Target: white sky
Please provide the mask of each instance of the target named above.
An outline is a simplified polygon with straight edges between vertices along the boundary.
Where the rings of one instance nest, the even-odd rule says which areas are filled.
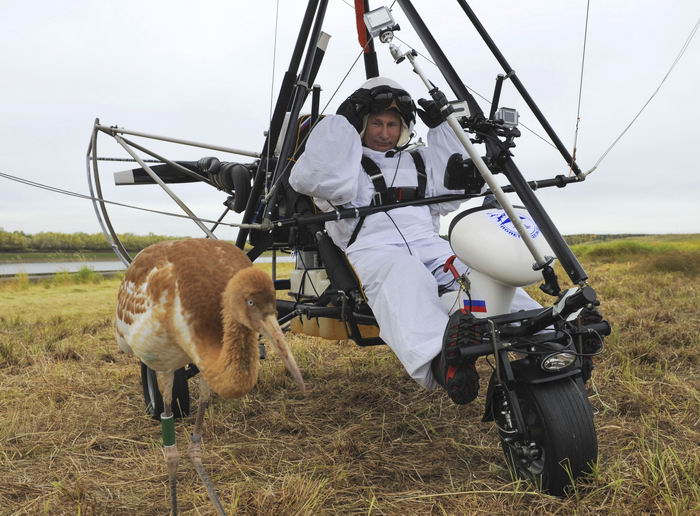
[[[0,30],[0,172],[87,194],[85,156],[93,120],[130,129],[259,151],[270,113],[275,2],[94,1],[4,0]],[[700,46],[698,37],[643,115],[585,183],[537,192],[561,233],[700,233],[700,167],[696,159]],[[698,1],[592,0],[577,159],[582,169],[588,170],[644,103],[663,77],[700,14]],[[471,6],[569,149],[574,135],[586,1],[471,0]],[[6,230],[98,232],[98,227],[91,202],[38,190],[0,178],[0,226]],[[490,99],[499,67],[455,1],[414,0],[417,7],[465,83]],[[322,102],[324,106],[359,52],[353,10],[339,0],[331,0],[324,29],[332,36],[317,82],[323,86]],[[515,150],[515,161],[528,180],[548,178],[568,171],[556,150],[524,130]],[[194,223],[115,207],[110,212],[118,232],[199,235]],[[132,167],[104,163],[102,176],[105,198],[176,212],[177,208],[157,186],[114,188],[110,172]],[[286,70],[306,1],[281,0],[274,91]],[[173,186],[201,217],[217,218],[222,210],[223,194],[203,185]],[[392,64],[386,46],[378,45],[381,73],[400,81],[416,98],[428,96],[407,63]],[[174,159],[195,159],[207,155],[246,162],[247,158],[142,141]],[[511,85],[506,83],[500,104],[521,110],[521,122],[545,135]],[[365,79],[361,60],[329,104],[330,112]],[[422,52],[423,46],[396,5],[394,13],[403,30],[397,36]],[[126,156],[122,150],[104,134],[99,141],[100,156]],[[436,84],[445,86],[434,66],[421,62]],[[233,239],[234,229],[220,235]]]

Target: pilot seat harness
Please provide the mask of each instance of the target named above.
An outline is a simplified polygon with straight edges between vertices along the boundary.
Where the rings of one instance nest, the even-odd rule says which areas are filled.
[[[409,153],[413,159],[417,173],[418,187],[387,187],[383,174],[377,164],[367,156],[363,156],[361,162],[363,170],[367,173],[373,184],[375,192],[370,206],[384,206],[394,204],[400,202],[424,199],[427,181],[427,177],[425,169],[425,164],[419,152],[415,150]],[[348,242],[348,246],[354,243],[363,225],[366,216],[361,216]]]

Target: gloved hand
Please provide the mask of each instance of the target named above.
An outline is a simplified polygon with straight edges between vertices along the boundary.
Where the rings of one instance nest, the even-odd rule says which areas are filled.
[[[361,88],[357,90],[346,99],[337,109],[336,114],[344,116],[355,128],[358,133],[362,133],[364,116],[369,114],[372,100],[369,90]]]
[[[430,128],[438,127],[445,119],[440,110],[433,100],[424,99],[420,99],[416,102],[424,109],[417,109],[417,114],[425,124]]]

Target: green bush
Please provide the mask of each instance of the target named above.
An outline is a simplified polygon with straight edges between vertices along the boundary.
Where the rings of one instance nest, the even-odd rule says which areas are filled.
[[[0,252],[42,251],[46,252],[55,251],[108,251],[112,249],[102,233],[89,234],[82,232],[74,233],[42,232],[34,234],[27,234],[18,231],[10,232],[0,229]],[[177,237],[158,235],[151,233],[147,235],[137,235],[130,233],[119,234],[120,240],[129,251],[139,251],[157,242],[182,238]]]
[[[73,276],[75,283],[98,283],[102,278],[101,274],[95,272],[94,270],[87,266],[82,266]]]
[[[598,258],[612,258],[622,256],[650,254],[654,252],[654,246],[650,244],[629,240],[598,244],[590,247],[586,254],[591,257]]]
[[[71,275],[68,271],[64,270],[58,272],[53,275],[52,279],[52,283],[57,286],[69,284],[72,280]]]

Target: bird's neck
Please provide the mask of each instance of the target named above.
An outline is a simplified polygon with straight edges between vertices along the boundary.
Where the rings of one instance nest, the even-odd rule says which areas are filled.
[[[259,370],[259,352],[257,343],[258,337],[257,333],[227,316],[227,312],[224,308],[223,325],[223,336],[218,355],[202,370],[206,371],[205,380],[214,391],[224,398],[236,398],[244,395],[251,390],[257,381]]]

